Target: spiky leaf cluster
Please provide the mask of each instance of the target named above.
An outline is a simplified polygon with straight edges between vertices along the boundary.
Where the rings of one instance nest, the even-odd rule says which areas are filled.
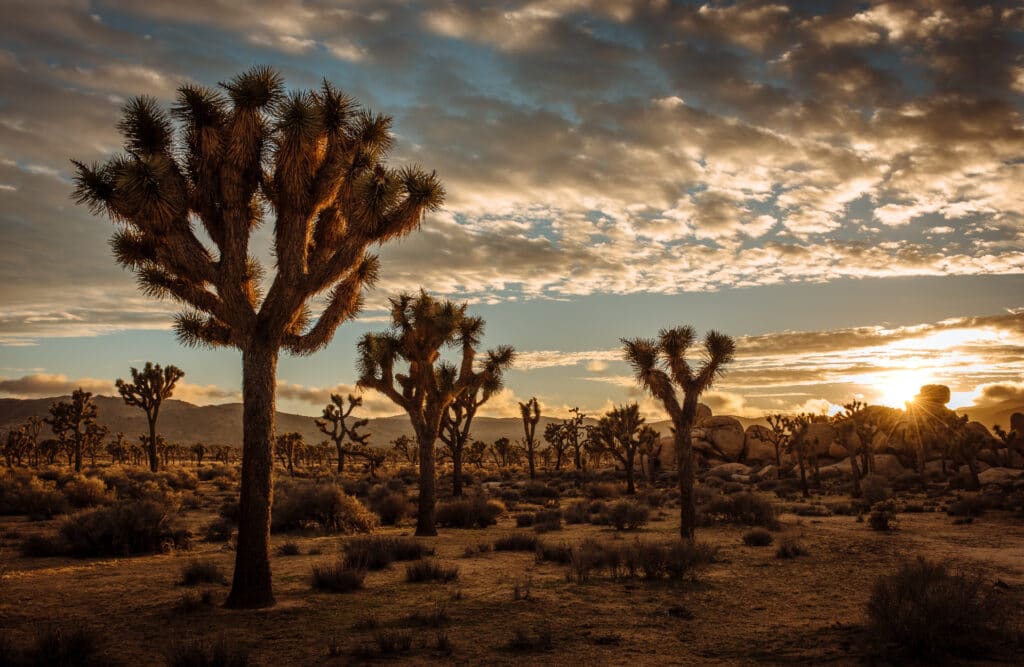
[[[384,161],[393,142],[388,117],[370,113],[325,80],[319,90],[285,93],[281,76],[272,68],[256,67],[215,88],[183,85],[169,114],[146,96],[129,100],[118,128],[124,137],[124,152],[99,165],[76,162],[76,201],[120,224],[111,242],[116,261],[136,273],[140,286],[149,295],[172,298],[185,306],[175,323],[178,335],[185,343],[245,348],[254,336],[300,355],[311,353],[328,343],[338,325],[358,312],[362,288],[375,281],[379,263],[368,247],[406,234],[419,225],[424,212],[440,207],[445,193],[437,177],[416,167],[389,168]],[[273,249],[277,272],[266,293],[262,293],[264,269],[250,254],[248,242],[266,210],[274,218]],[[326,297],[321,313],[313,323],[306,301],[320,294]],[[200,241],[200,227],[213,246]]]

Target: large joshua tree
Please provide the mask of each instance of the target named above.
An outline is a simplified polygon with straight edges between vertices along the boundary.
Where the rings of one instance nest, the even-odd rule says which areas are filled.
[[[439,436],[452,456],[452,496],[461,497],[463,492],[463,478],[462,471],[465,447],[469,440],[472,423],[479,408],[504,387],[504,372],[514,363],[515,351],[511,346],[502,346],[486,352],[481,364],[476,364],[476,355],[483,336],[485,321],[479,317],[464,317],[459,324],[456,343],[461,348],[462,356],[459,372],[459,381],[465,388],[444,411]]]
[[[234,347],[242,351],[243,443],[239,530],[233,584],[225,606],[237,608],[265,607],[274,604],[269,557],[276,371],[279,350],[308,355],[327,345],[338,325],[358,312],[362,287],[374,282],[379,264],[369,247],[407,234],[420,224],[424,212],[440,206],[444,192],[437,178],[414,167],[390,170],[384,162],[392,141],[390,118],[360,109],[354,101],[325,81],[320,90],[284,93],[282,78],[274,69],[259,67],[239,75],[216,90],[191,85],[182,87],[170,116],[147,96],[128,101],[119,129],[125,137],[125,152],[98,166],[77,162],[76,199],[121,224],[111,243],[117,262],[136,272],[141,289],[149,295],[172,298],[185,306],[174,327],[185,344]],[[277,272],[270,281],[248,247],[265,211],[273,216],[272,247]],[[326,296],[316,320],[312,319],[311,299]],[[213,245],[204,243],[197,226]]]
[[[445,412],[450,405],[472,387],[470,383],[452,363],[440,360],[441,348],[458,344],[467,305],[436,299],[422,290],[418,295],[403,294],[390,299],[392,327],[388,332],[365,334],[358,344],[359,358],[359,386],[381,392],[408,413],[416,437],[419,454],[419,492],[416,536],[436,536],[435,517],[436,481],[434,448]],[[409,365],[406,373],[396,373],[395,366],[401,362]]]
[[[49,409],[51,416],[46,421],[51,427],[53,431],[68,448],[69,462],[77,473],[81,471],[83,453],[87,448],[91,437],[96,433],[95,429],[98,411],[97,406],[92,400],[92,393],[79,388],[73,392],[70,401],[62,401],[51,404]]]
[[[691,432],[695,421],[700,395],[709,388],[734,358],[736,345],[731,337],[715,331],[708,331],[703,342],[703,359],[698,368],[692,367],[685,357],[697,338],[694,329],[688,325],[661,330],[657,340],[640,338],[622,340],[625,358],[633,368],[638,383],[662,403],[673,424],[673,434],[680,490],[680,534],[683,539],[693,540],[696,521],[696,511],[694,501],[694,469]],[[682,393],[681,401],[677,391]]]
[[[141,372],[134,367],[130,368],[132,379],[130,383],[118,378],[115,383],[119,393],[127,405],[141,408],[145,412],[148,424],[149,438],[147,442],[150,468],[152,472],[157,472],[159,462],[157,452],[156,425],[162,401],[172,396],[175,384],[184,376],[184,372],[172,365],[165,368],[147,361]]]

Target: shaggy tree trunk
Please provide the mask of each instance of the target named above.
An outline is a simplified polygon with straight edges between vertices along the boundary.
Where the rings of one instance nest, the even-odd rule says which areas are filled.
[[[343,474],[344,470],[344,456],[345,454],[342,442],[336,442],[337,454],[338,454],[337,473],[339,477]]]
[[[529,475],[531,480],[534,480],[536,475],[535,464],[535,459],[534,446],[532,441],[527,441],[527,451],[529,470]]]
[[[232,589],[224,605],[229,608],[260,608],[272,606],[275,602],[272,589],[269,550],[271,509],[273,497],[273,451],[277,347],[251,345],[243,354],[243,447],[238,538]]]
[[[452,493],[454,497],[461,497],[463,493],[462,464],[462,458],[464,442],[456,435],[452,448],[452,461],[453,465],[452,478]]]
[[[696,527],[696,511],[694,499],[694,479],[692,441],[691,433],[693,418],[686,413],[686,407],[684,407],[684,414],[675,427],[674,439],[676,451],[676,457],[680,495],[680,537],[685,540],[693,541]],[[695,414],[696,406],[694,404],[692,413]]]
[[[626,456],[624,463],[625,470],[627,481],[627,495],[635,495],[634,472],[634,454],[631,453]]]
[[[151,472],[157,472],[159,465],[157,449],[156,432],[156,416],[155,414],[148,418],[149,434],[148,451],[149,463]]]
[[[74,449],[74,469],[76,472],[80,472],[82,467],[82,451],[83,447],[80,435],[76,434]]]
[[[852,498],[862,498],[861,475],[856,455],[850,457],[851,469],[853,480]]]
[[[419,449],[419,491],[416,536],[436,536],[436,482],[434,448],[435,438],[423,428],[417,428],[417,438]]]
[[[800,473],[800,478],[803,498],[809,498],[810,494],[809,493],[807,481],[806,470],[804,456],[798,453],[798,458]]]

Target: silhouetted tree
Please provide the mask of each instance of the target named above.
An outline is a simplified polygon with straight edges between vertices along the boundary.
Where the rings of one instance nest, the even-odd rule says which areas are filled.
[[[419,493],[416,536],[436,536],[435,515],[436,493],[435,445],[445,411],[469,386],[453,364],[440,360],[440,348],[457,344],[461,323],[466,314],[466,304],[456,304],[448,300],[440,301],[421,290],[420,295],[403,294],[391,299],[392,330],[384,333],[367,333],[359,342],[359,386],[379,391],[405,410],[410,418],[419,448]],[[408,363],[407,373],[395,373],[395,364],[401,362]]]
[[[73,460],[73,465],[76,472],[81,472],[83,450],[87,446],[90,435],[89,428],[96,423],[98,408],[92,400],[92,393],[79,388],[73,392],[70,401],[62,401],[51,404],[49,409],[51,417],[45,421],[50,425],[53,431],[68,448],[70,453],[69,458]]]
[[[440,206],[444,192],[437,178],[416,168],[388,169],[384,161],[393,142],[389,118],[359,109],[352,100],[325,80],[320,90],[284,94],[281,76],[271,68],[258,67],[235,77],[218,91],[191,85],[180,88],[173,114],[182,129],[176,138],[170,117],[149,97],[130,99],[119,128],[126,138],[125,152],[98,166],[77,162],[76,200],[124,225],[112,241],[117,262],[136,271],[145,293],[178,299],[186,308],[176,319],[176,331],[185,344],[236,347],[243,353],[243,444],[239,524],[233,584],[225,606],[236,608],[268,607],[274,603],[269,558],[269,530],[272,499],[274,418],[277,358],[281,347],[294,354],[312,354],[328,343],[338,325],[358,312],[362,287],[375,281],[379,260],[367,251],[370,246],[406,235],[420,224],[424,212]],[[249,250],[249,242],[265,211],[273,214],[273,253],[278,270],[264,293],[263,270]],[[309,300],[327,293],[327,301],[314,324],[310,317]],[[192,225],[199,224],[216,249],[206,247]]]
[[[332,394],[330,403],[323,410],[322,419],[314,420],[319,429],[331,439],[335,446],[338,458],[337,471],[339,475],[343,473],[346,454],[361,452],[369,437],[370,433],[361,433],[358,431],[369,423],[369,419],[356,419],[348,426],[345,421],[350,417],[353,410],[362,405],[362,397],[349,394],[347,398],[348,408],[339,394]],[[353,447],[348,448],[344,446],[346,439],[353,443]]]
[[[656,442],[658,438],[657,432],[645,423],[645,418],[640,415],[638,405],[634,403],[627,406],[621,406],[610,411],[601,417],[593,431],[593,443],[595,450],[611,455],[622,465],[626,475],[628,495],[635,495],[634,466],[637,454],[644,443]]]
[[[398,460],[407,462],[414,466],[418,465],[419,459],[419,450],[418,446],[414,440],[405,435],[399,435],[392,443],[392,450],[395,454]]]
[[[541,416],[539,403],[535,397],[532,397],[527,403],[519,402],[520,411],[525,435],[524,442],[526,449],[526,454],[528,462],[530,479],[534,479],[536,474],[535,465],[535,438],[536,428]]]
[[[735,344],[729,336],[710,330],[704,338],[704,360],[695,371],[686,359],[687,352],[695,341],[695,332],[690,325],[660,330],[658,340],[638,338],[622,340],[625,358],[633,368],[638,382],[663,404],[673,423],[680,492],[680,534],[683,539],[693,540],[696,522],[692,441],[692,431],[700,395],[712,386],[714,381],[734,358]],[[682,392],[682,402],[677,395],[677,389]]]
[[[172,365],[165,368],[147,361],[141,372],[133,366],[130,370],[132,378],[130,383],[118,378],[115,384],[126,405],[142,408],[146,415],[149,431],[149,459],[151,471],[155,472],[159,469],[156,447],[156,425],[162,401],[172,396],[175,384],[184,376],[184,372]]]
[[[451,455],[453,496],[460,497],[463,491],[462,469],[465,446],[469,439],[472,422],[479,408],[504,387],[504,372],[514,363],[515,353],[511,346],[500,346],[494,350],[488,350],[481,364],[476,368],[476,355],[484,330],[484,320],[479,317],[464,317],[460,323],[456,343],[461,347],[462,359],[459,371],[459,381],[465,388],[447,408],[443,416],[439,437]]]
[[[276,446],[275,450],[283,465],[287,467],[290,476],[294,476],[294,465],[296,460],[301,457],[304,449],[304,442],[302,434],[298,432],[289,432],[291,433],[281,434],[276,436]]]
[[[566,422],[551,422],[546,425],[543,436],[555,458],[554,467],[556,471],[560,470],[565,454],[570,449],[569,440],[569,432]]]
[[[487,450],[487,442],[480,440],[475,440],[467,445],[464,454],[465,462],[475,466],[478,470],[485,465],[485,457]]]
[[[496,466],[503,469],[508,468],[518,462],[520,451],[519,447],[507,437],[500,437],[493,442],[489,448],[492,458]]]
[[[769,427],[761,433],[773,447],[775,458],[775,466],[781,474],[781,454],[785,450],[787,443],[788,431],[785,421],[785,417],[780,414],[770,414],[765,417]]]
[[[578,407],[574,407],[569,411],[574,415],[564,422],[564,427],[568,445],[573,452],[575,468],[578,472],[585,469],[585,461],[584,454],[589,443],[589,431],[584,425],[586,415],[581,412]]]

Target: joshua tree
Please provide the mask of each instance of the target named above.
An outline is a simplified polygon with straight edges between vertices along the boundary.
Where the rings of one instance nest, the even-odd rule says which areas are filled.
[[[645,419],[639,414],[639,407],[636,403],[613,409],[600,419],[593,431],[593,441],[595,450],[612,455],[622,465],[626,475],[628,495],[635,495],[634,468],[636,456],[644,443],[657,442],[658,433],[645,424]]]
[[[567,443],[573,452],[575,468],[577,471],[585,469],[585,461],[584,454],[589,443],[589,430],[584,426],[585,414],[581,413],[578,407],[574,407],[570,411],[573,415],[570,419],[566,420],[563,425],[567,439]]]
[[[480,440],[475,440],[468,444],[464,453],[465,462],[475,466],[478,470],[484,467],[485,463],[485,457],[487,450],[487,442]]]
[[[504,373],[514,362],[515,352],[511,346],[500,346],[494,350],[488,350],[480,367],[475,369],[476,354],[484,331],[484,320],[479,317],[464,317],[460,323],[457,340],[462,352],[462,360],[459,372],[459,381],[466,389],[445,409],[439,437],[451,454],[453,495],[457,497],[462,496],[462,468],[465,446],[469,439],[472,422],[479,408],[504,387]]]
[[[119,128],[126,138],[125,152],[98,166],[77,162],[76,200],[124,225],[111,242],[117,262],[135,271],[145,293],[173,298],[186,308],[176,319],[177,335],[185,344],[234,347],[242,351],[243,445],[238,539],[232,588],[225,605],[234,608],[266,607],[274,604],[269,557],[269,532],[272,495],[276,369],[280,348],[295,354],[312,354],[328,343],[338,325],[358,312],[362,288],[376,279],[379,261],[367,248],[405,235],[420,225],[424,212],[440,206],[444,192],[437,178],[416,168],[388,169],[384,162],[391,145],[390,118],[359,109],[352,100],[325,81],[320,90],[284,94],[282,79],[272,68],[253,68],[221,86],[224,92],[191,85],[182,87],[172,112],[181,129],[176,133],[170,117],[149,97],[130,99]],[[274,216],[272,251],[277,273],[269,280],[248,246],[265,210]],[[327,294],[326,302],[314,324],[311,320],[310,299]],[[209,248],[195,232],[197,223],[215,247]]]
[[[780,414],[771,414],[766,416],[766,420],[769,428],[762,431],[763,436],[772,444],[775,456],[775,466],[781,474],[781,455],[787,446],[788,438],[788,431],[786,424],[785,417]]]
[[[561,469],[562,462],[565,455],[569,448],[569,432],[567,426],[568,422],[551,422],[546,425],[543,436],[545,440],[549,445],[549,451],[552,451],[555,458],[554,467],[557,472]]]
[[[410,418],[419,448],[419,493],[416,536],[436,536],[435,518],[436,484],[434,448],[445,412],[449,406],[471,387],[454,366],[439,359],[441,348],[458,344],[462,320],[466,317],[466,304],[456,304],[448,300],[440,301],[421,290],[420,295],[403,294],[391,299],[392,330],[385,333],[367,333],[359,342],[359,386],[379,391],[405,410]],[[407,373],[395,373],[395,365],[400,362],[408,363]]]
[[[277,435],[276,440],[276,452],[281,461],[287,468],[290,476],[294,476],[294,464],[296,460],[301,457],[304,447],[303,437],[301,433],[297,432],[289,432],[291,433]]]
[[[362,396],[357,397],[351,394],[347,396],[348,408],[339,394],[331,394],[331,402],[323,410],[322,419],[314,420],[318,428],[332,440],[336,448],[338,460],[337,467],[337,472],[340,476],[344,471],[345,455],[360,453],[371,435],[368,433],[363,434],[358,431],[369,423],[369,419],[358,419],[353,421],[351,425],[346,425],[346,420],[350,417],[353,410],[362,405]],[[354,444],[356,448],[345,448],[344,444],[347,438]]]
[[[49,409],[51,417],[46,420],[54,432],[69,449],[69,459],[73,459],[73,465],[76,472],[80,472],[82,467],[82,455],[90,440],[90,427],[96,425],[97,407],[92,401],[92,393],[79,388],[72,393],[71,401],[62,401],[52,404]]]
[[[527,403],[519,403],[524,430],[524,441],[528,461],[530,478],[535,479],[535,434],[537,425],[540,419],[540,407],[536,398],[532,397]]]
[[[158,468],[158,460],[156,448],[156,425],[162,401],[172,396],[175,384],[184,376],[184,372],[172,365],[165,368],[147,361],[141,372],[133,366],[130,370],[133,381],[129,383],[120,378],[116,379],[116,386],[126,405],[139,407],[146,413],[149,431],[149,461],[151,471],[156,472]]]
[[[696,521],[696,510],[694,502],[694,477],[691,433],[695,419],[700,395],[712,386],[714,381],[734,358],[735,346],[732,337],[710,330],[704,338],[704,360],[698,369],[694,370],[686,359],[686,354],[695,341],[695,332],[690,325],[660,330],[658,339],[623,339],[624,355],[634,370],[638,382],[663,404],[673,423],[675,448],[680,490],[680,534],[683,539],[693,540]],[[677,389],[682,392],[682,403],[677,395]]]
[[[489,450],[496,466],[500,468],[508,468],[518,461],[520,452],[520,448],[507,437],[500,437],[490,445]]]
[[[416,467],[419,461],[419,450],[415,441],[404,434],[397,437],[392,443],[392,453],[393,451],[397,460],[406,462]]]

